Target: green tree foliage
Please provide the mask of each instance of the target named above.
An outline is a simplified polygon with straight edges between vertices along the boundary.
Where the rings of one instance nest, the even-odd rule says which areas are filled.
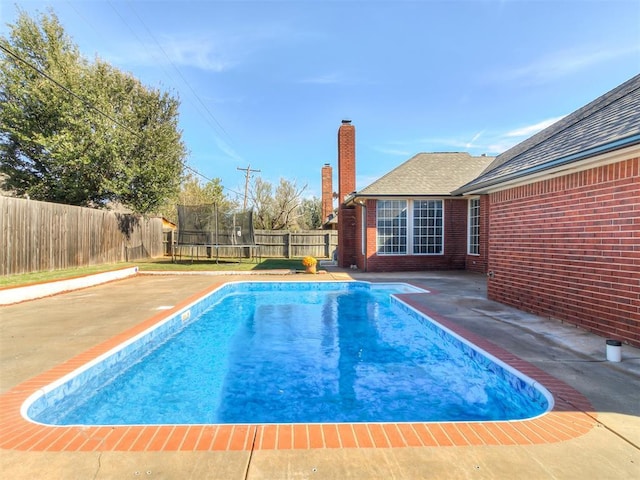
[[[320,228],[322,225],[322,220],[321,216],[322,214],[321,199],[317,197],[303,199],[299,209],[299,217],[297,220],[298,226],[303,230],[311,230]]]
[[[203,185],[195,175],[188,174],[182,180],[178,194],[170,198],[160,211],[163,216],[173,222],[177,222],[177,205],[188,205],[217,204],[220,212],[230,212],[238,207],[237,203],[227,197],[224,193],[224,188],[221,183],[221,179],[217,178],[209,181]]]
[[[22,11],[8,38],[0,38],[0,86],[0,173],[5,175],[3,189],[36,199],[84,206],[105,207],[111,202],[118,202],[138,213],[156,212],[164,202],[178,191],[186,152],[178,126],[178,100],[159,90],[145,87],[135,78],[98,59],[91,63],[83,58],[52,12],[41,15],[38,22]]]
[[[297,221],[300,215],[301,197],[307,186],[298,188],[295,182],[292,182],[285,179],[281,179],[279,184],[275,191],[270,183],[257,176],[250,190],[249,194],[252,206],[254,210],[254,224],[255,228],[269,230],[298,229],[298,225]]]

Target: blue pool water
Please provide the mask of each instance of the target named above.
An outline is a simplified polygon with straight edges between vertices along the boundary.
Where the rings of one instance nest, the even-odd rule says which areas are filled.
[[[416,292],[412,287],[401,284],[376,285],[363,282],[280,283],[258,282],[229,284],[146,335],[134,340],[122,350],[33,398],[26,414],[37,422],[60,425],[368,422],[508,420],[530,418],[545,412],[550,406],[551,396],[532,381],[495,362],[393,297],[394,293]]]

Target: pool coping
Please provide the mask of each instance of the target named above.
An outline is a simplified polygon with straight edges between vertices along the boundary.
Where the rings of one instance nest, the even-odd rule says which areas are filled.
[[[52,281],[43,281],[24,285],[0,287],[0,306],[14,304],[55,295],[69,291],[86,288],[121,279],[138,274],[139,270],[137,266],[132,266],[85,275],[79,275]]]
[[[411,307],[423,313],[480,348],[543,385],[550,391],[555,400],[552,410],[536,418],[524,420],[480,422],[273,424],[221,425],[147,425],[125,426],[49,426],[30,422],[21,415],[21,406],[33,393],[153,326],[218,288],[218,284],[188,298],[168,310],[159,313],[131,328],[47,371],[12,388],[0,396],[0,448],[23,451],[238,451],[340,448],[395,448],[480,445],[525,445],[557,443],[579,437],[590,431],[597,424],[596,415],[587,399],[575,389],[540,369],[430,310],[419,302],[417,296],[430,294],[402,294],[398,296]]]

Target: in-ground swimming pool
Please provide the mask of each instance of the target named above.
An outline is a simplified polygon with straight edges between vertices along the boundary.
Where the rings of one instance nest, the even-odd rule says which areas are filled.
[[[394,294],[424,292],[406,284],[371,284],[367,282],[245,282],[228,284],[111,352],[30,397],[23,408],[24,416],[41,423],[59,425],[189,424],[477,421],[535,418],[552,407],[552,396],[530,379],[485,354],[400,301]]]

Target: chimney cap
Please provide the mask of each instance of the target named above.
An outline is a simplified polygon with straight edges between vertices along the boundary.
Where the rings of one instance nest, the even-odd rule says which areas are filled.
[[[324,166],[330,166],[330,163],[325,163]]]
[[[351,124],[351,120],[347,119],[343,119],[342,122],[342,124],[348,125]]]

